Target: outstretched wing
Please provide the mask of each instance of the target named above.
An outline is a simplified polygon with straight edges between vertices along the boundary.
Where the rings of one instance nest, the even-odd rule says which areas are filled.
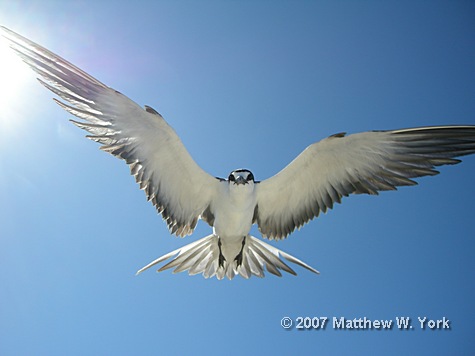
[[[178,236],[184,236],[192,233],[201,214],[207,210],[206,217],[212,219],[208,207],[219,184],[218,180],[201,169],[194,161],[175,132],[156,111],[149,107],[144,110],[130,99],[102,83],[52,52],[1,26],[4,37],[10,41],[10,45],[31,68],[37,72],[42,79],[38,79],[44,86],[63,99],[66,103],[54,99],[64,109],[84,121],[80,122],[71,120],[74,124],[90,133],[87,137],[102,144],[101,149],[125,160],[140,187],[166,221],[170,231]]]
[[[254,217],[263,236],[272,239],[281,239],[286,237],[293,231],[328,209],[332,208],[335,202],[340,203],[342,197],[354,193],[378,194],[381,190],[396,190],[396,186],[413,185],[418,184],[410,178],[439,174],[433,167],[448,164],[455,164],[460,162],[456,157],[475,153],[475,126],[439,126],[397,130],[367,132],[346,136],[342,133],[334,135],[311,145],[278,174],[257,184],[257,209]]]

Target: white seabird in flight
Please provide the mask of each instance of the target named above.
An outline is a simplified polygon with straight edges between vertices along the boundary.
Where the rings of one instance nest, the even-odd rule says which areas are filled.
[[[270,273],[281,276],[280,270],[296,274],[281,258],[314,272],[318,271],[296,258],[250,235],[251,226],[256,223],[263,237],[277,240],[285,238],[292,232],[351,194],[375,194],[384,190],[395,190],[397,186],[416,185],[412,178],[437,174],[436,166],[460,163],[455,157],[475,153],[475,126],[437,126],[385,131],[374,131],[348,135],[341,133],[333,135],[309,146],[285,168],[274,176],[261,182],[257,181],[249,170],[239,169],[230,173],[227,179],[215,178],[207,173],[196,164],[175,132],[157,111],[148,106],[144,109],[119,92],[107,86],[62,58],[37,44],[1,26],[2,34],[25,63],[38,73],[40,83],[65,101],[54,99],[61,107],[83,121],[70,121],[90,133],[87,137],[101,144],[101,149],[125,160],[140,187],[166,222],[171,233],[181,237],[192,234],[198,220],[202,219],[214,229],[212,234],[160,257],[138,271],[139,273],[163,261],[172,259],[157,271],[175,268],[174,272],[188,271],[190,275],[202,273],[204,277],[231,278],[238,274],[245,278],[256,276],[263,277],[265,268]]]

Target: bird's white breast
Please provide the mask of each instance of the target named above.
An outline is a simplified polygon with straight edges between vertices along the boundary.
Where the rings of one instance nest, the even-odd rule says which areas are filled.
[[[213,204],[215,217],[214,226],[214,233],[223,239],[230,241],[236,239],[242,239],[242,237],[247,236],[252,226],[252,220],[256,203],[256,197],[254,183],[242,185],[236,185],[223,182],[220,187],[220,191]]]

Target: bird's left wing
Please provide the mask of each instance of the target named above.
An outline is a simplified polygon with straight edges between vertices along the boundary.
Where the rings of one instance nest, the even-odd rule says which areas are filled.
[[[263,236],[272,239],[285,238],[294,230],[333,206],[335,202],[340,203],[342,197],[354,193],[378,194],[381,190],[395,190],[397,186],[412,185],[417,184],[411,178],[437,174],[435,166],[459,163],[454,157],[475,153],[475,126],[440,126],[388,131],[375,131],[349,135],[337,134],[311,145],[284,169],[274,176],[257,184],[257,207],[253,218]]]
[[[204,218],[209,220],[213,218],[208,208],[220,182],[200,168],[191,157],[175,132],[155,110],[149,107],[144,110],[130,99],[113,89],[105,85],[75,66],[53,53],[33,42],[1,26],[2,35],[9,41],[11,46],[28,65],[40,75],[39,81],[47,88],[59,96],[68,104],[54,99],[62,108],[84,121],[80,122],[72,120],[74,124],[90,133],[87,137],[102,144],[101,149],[117,157],[125,160],[140,187],[166,221],[170,231],[178,236],[184,236],[192,233],[200,216],[204,214]]]

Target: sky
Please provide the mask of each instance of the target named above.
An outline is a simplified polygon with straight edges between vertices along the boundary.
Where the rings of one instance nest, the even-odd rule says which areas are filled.
[[[149,270],[136,277],[134,272],[154,259],[210,233],[210,227],[201,221],[191,238],[173,238],[122,162],[98,149],[98,145],[84,138],[85,133],[69,123],[71,116],[52,102],[53,95],[38,84],[33,73],[0,42],[0,355],[78,355],[233,354],[251,353],[274,354],[316,353],[323,354],[473,354],[475,350],[475,253],[474,196],[475,157],[465,157],[460,165],[440,167],[441,175],[418,179],[419,185],[373,196],[352,196],[292,234],[287,240],[270,243],[321,271],[319,276],[295,265],[298,276],[221,280]],[[475,2],[469,1],[10,1],[0,0],[0,23],[46,47],[140,104],[154,107],[175,129],[196,162],[212,175],[225,177],[235,168],[251,169],[258,181],[276,174],[308,145],[335,133],[449,124],[475,124]],[[392,329],[339,329],[333,320],[349,319],[392,320]],[[429,329],[429,320],[448,320],[449,329]],[[412,329],[399,330],[396,318],[410,318]],[[327,317],[326,327],[314,328],[303,319],[320,321]],[[293,325],[287,330],[280,323],[287,316]],[[424,330],[417,319],[426,317]]]

